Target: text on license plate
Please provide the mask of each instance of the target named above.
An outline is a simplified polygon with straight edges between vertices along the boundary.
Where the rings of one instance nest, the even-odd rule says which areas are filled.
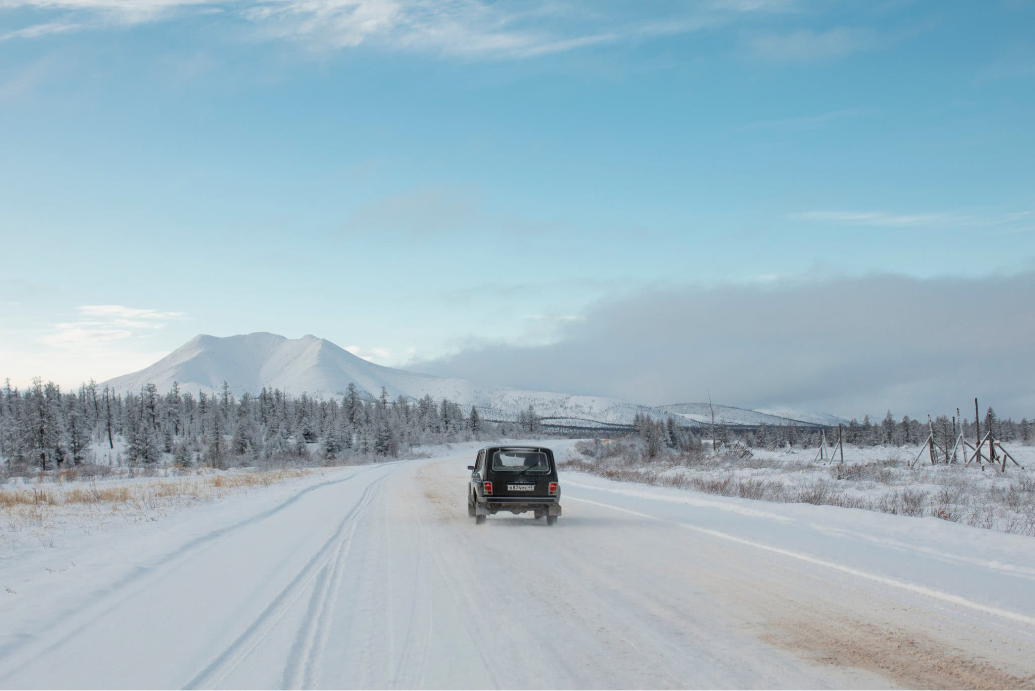
[[[535,489],[535,485],[531,484],[507,484],[507,491],[532,491]]]

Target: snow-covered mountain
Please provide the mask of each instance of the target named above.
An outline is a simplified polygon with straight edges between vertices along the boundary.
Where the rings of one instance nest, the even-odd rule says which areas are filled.
[[[683,404],[661,407],[646,406],[614,398],[480,386],[466,379],[443,378],[381,366],[367,361],[326,340],[309,335],[294,340],[267,332],[227,337],[198,336],[148,368],[103,383],[120,392],[138,392],[148,382],[165,392],[177,381],[182,391],[213,393],[220,390],[225,380],[238,397],[246,392],[257,394],[262,388],[279,389],[295,396],[305,393],[317,397],[340,397],[353,382],[365,397],[372,400],[384,387],[392,398],[402,395],[413,400],[428,395],[436,400],[446,398],[465,405],[476,405],[486,419],[511,420],[532,404],[545,422],[583,427],[629,424],[638,411],[658,418],[673,414],[692,427],[710,421],[707,404]],[[716,406],[717,418],[730,425],[783,424],[817,424],[805,416],[769,414],[725,406]]]
[[[343,395],[351,382],[369,397],[376,396],[384,386],[392,397],[400,395],[413,396],[427,387],[452,394],[461,393],[467,384],[462,380],[442,379],[375,365],[325,340],[309,335],[296,340],[261,332],[220,338],[206,335],[199,335],[150,367],[135,373],[118,377],[106,383],[119,391],[138,391],[145,383],[154,383],[161,392],[178,382],[183,390],[213,392],[220,390],[225,380],[238,397],[246,391],[256,395],[262,388],[279,389],[295,396],[304,392],[318,397]]]

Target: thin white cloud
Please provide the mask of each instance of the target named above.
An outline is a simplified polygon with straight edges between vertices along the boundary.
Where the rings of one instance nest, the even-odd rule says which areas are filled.
[[[727,24],[752,16],[783,12],[796,6],[795,0],[715,0],[686,7],[629,6],[612,5],[605,9],[591,2],[552,3],[545,0],[529,0],[518,3],[499,3],[485,0],[0,0],[0,9],[23,8],[63,13],[57,22],[38,24],[9,32],[9,37],[30,38],[92,26],[97,27],[112,23],[135,24],[164,20],[184,12],[217,13],[251,24],[265,38],[297,41],[315,49],[340,49],[366,45],[381,49],[474,58],[525,58],[575,50],[596,45],[686,33]],[[86,18],[99,18],[104,21],[77,21]]]
[[[424,237],[446,232],[469,230],[485,220],[481,207],[481,200],[477,190],[457,187],[441,186],[412,189],[379,199],[369,201],[356,208],[344,222],[345,233],[384,232],[403,233],[412,237]]]
[[[768,61],[787,62],[808,62],[841,58],[855,52],[872,48],[876,42],[872,33],[868,29],[840,27],[824,31],[801,29],[787,33],[765,32],[751,35],[746,38],[747,47],[757,57]]]
[[[796,10],[798,5],[797,0],[713,0],[713,5],[716,9],[727,10],[731,10],[741,12],[786,12]]]
[[[58,62],[55,56],[46,56],[27,65],[5,80],[0,82],[0,102],[17,100],[24,97],[32,92],[40,85],[52,77],[56,69]]]
[[[1016,212],[990,215],[968,214],[949,212],[900,214],[881,211],[808,211],[788,215],[791,220],[850,225],[903,228],[929,226],[984,227],[1007,226],[1030,219],[1033,212]]]
[[[78,311],[85,316],[128,319],[138,319],[156,321],[163,321],[176,320],[185,318],[185,314],[181,312],[169,312],[143,308],[134,308],[118,305],[89,305],[79,307]]]
[[[51,331],[39,339],[41,343],[52,348],[64,350],[77,349],[94,349],[110,347],[112,343],[128,340],[164,328],[169,322],[182,320],[187,317],[181,312],[171,312],[142,308],[135,308],[118,305],[90,305],[77,308],[80,317],[75,321],[55,324]]]
[[[73,32],[83,28],[82,24],[60,20],[56,20],[27,26],[19,29],[0,33],[0,42],[16,39],[30,39],[50,35]]]
[[[880,211],[859,212],[853,211],[809,211],[789,215],[792,220],[814,221],[841,224],[878,226],[883,227],[906,227],[948,223],[953,222],[954,218],[951,214],[938,213],[896,214]]]

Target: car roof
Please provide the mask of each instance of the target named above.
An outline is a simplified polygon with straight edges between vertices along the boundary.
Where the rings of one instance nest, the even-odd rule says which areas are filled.
[[[548,448],[541,446],[519,445],[492,445],[483,448],[482,450],[495,449],[516,449],[539,450],[543,450]]]

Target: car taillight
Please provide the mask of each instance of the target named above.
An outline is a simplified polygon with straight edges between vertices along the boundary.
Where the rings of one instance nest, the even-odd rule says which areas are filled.
[[[492,482],[486,480],[483,484],[483,490],[485,495],[492,495]]]
[[[556,495],[558,491],[558,483],[556,482],[550,482],[549,485],[549,494],[552,495]]]

